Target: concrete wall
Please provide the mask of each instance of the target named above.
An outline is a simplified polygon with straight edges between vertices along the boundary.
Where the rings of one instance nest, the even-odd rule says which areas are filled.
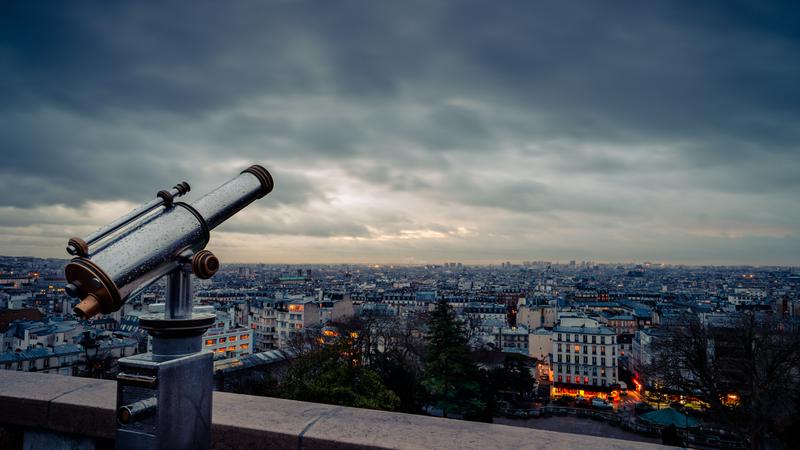
[[[658,445],[508,426],[335,406],[262,397],[214,392],[213,405],[212,448],[219,449],[247,448],[305,449],[373,449],[382,448],[423,449],[427,448],[454,449],[530,448],[548,450],[590,448],[594,450],[617,449],[650,449],[665,448]],[[0,442],[17,442],[27,439],[45,439],[57,448],[58,436],[63,436],[66,444],[79,442],[79,448],[110,448],[115,432],[115,402],[116,382],[110,381],[0,370]],[[86,438],[92,439],[90,445],[86,445]]]

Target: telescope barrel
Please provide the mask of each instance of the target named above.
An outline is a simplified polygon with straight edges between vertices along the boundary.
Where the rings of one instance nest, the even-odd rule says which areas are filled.
[[[239,177],[234,178],[192,204],[195,209],[205,220],[209,229],[213,229],[256,199],[262,198],[270,192],[274,185],[271,175],[263,167],[254,165],[242,171]]]
[[[73,310],[78,316],[87,318],[101,312],[106,314],[118,310],[129,297],[136,294],[153,282],[176,269],[185,255],[198,252],[206,246],[210,237],[210,231],[251,203],[271,192],[274,183],[268,171],[260,166],[251,166],[234,178],[190,205],[181,202],[171,203],[153,218],[132,227],[104,242],[103,246],[90,255],[77,256],[66,266],[65,275],[71,286],[69,292],[83,299]],[[113,223],[117,229],[108,232],[111,226],[102,229],[107,235],[136,220],[134,213],[141,217],[147,207],[151,212],[157,205],[148,204]]]
[[[70,255],[79,256],[88,256],[88,246],[93,244],[116,231],[157,208],[164,205],[171,206],[174,197],[178,197],[183,195],[190,191],[190,185],[184,181],[175,186],[169,191],[159,191],[157,198],[139,207],[86,237],[82,240],[75,238],[70,239],[67,246],[67,251]]]

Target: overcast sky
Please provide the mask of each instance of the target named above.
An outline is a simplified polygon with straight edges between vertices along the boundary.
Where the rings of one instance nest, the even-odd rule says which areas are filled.
[[[0,15],[0,254],[64,257],[67,237],[86,234],[183,178],[193,186],[190,201],[256,162],[268,168],[275,178],[275,191],[215,230],[209,247],[225,262],[484,262],[536,260],[656,261],[699,264],[800,264],[800,17],[796,3],[754,2],[364,1],[115,2],[2,2]]]

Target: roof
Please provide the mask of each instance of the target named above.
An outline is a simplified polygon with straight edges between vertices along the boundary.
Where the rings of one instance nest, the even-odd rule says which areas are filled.
[[[631,315],[616,315],[614,316],[609,318],[608,320],[626,320],[631,321],[635,320],[635,317]]]
[[[0,331],[4,331],[8,329],[10,322],[17,320],[24,320],[41,321],[43,317],[40,311],[35,308],[25,308],[23,309],[10,309],[0,310]]]
[[[81,346],[74,344],[66,344],[57,346],[51,350],[50,348],[40,347],[17,352],[10,352],[0,353],[0,363],[7,363],[19,361],[39,359],[55,356],[62,356],[72,354],[79,354],[83,351]]]
[[[564,332],[569,333],[588,334],[613,335],[616,333],[614,331],[606,327],[568,327],[556,326],[553,331],[556,332]]]
[[[641,415],[640,418],[645,421],[661,426],[668,426],[673,425],[679,428],[684,428],[695,427],[699,425],[699,421],[684,414],[671,407],[654,411]]]

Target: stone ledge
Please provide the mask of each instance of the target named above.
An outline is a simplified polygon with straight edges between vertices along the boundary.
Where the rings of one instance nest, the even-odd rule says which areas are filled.
[[[411,449],[430,448],[486,449],[491,448],[561,449],[590,448],[597,450],[666,448],[659,445],[510,426],[489,424],[270,398],[214,392],[213,405],[212,447],[216,449],[261,448],[266,444],[271,448],[358,449],[399,448]],[[104,439],[113,439],[115,427],[114,411],[117,385],[114,381],[88,379],[45,374],[0,370],[0,424],[37,428]]]

